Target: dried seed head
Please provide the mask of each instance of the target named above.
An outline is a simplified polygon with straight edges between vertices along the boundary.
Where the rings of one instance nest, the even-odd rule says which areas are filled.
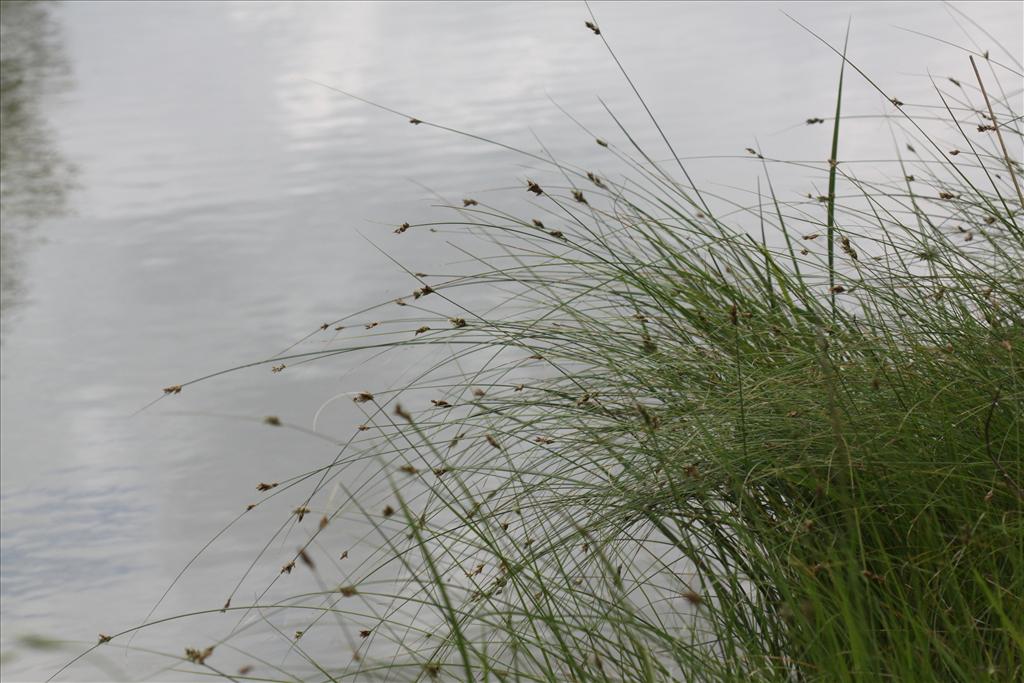
[[[418,125],[422,123],[422,121],[416,118],[409,118],[409,123],[414,125]]]
[[[393,515],[395,511],[393,507],[389,505],[384,508],[382,513],[384,517],[389,517]]]
[[[412,421],[412,417],[400,404],[396,404],[395,411],[395,415],[411,423]]]
[[[408,230],[411,226],[408,222],[402,224],[396,229],[394,231],[395,234],[401,234]]]
[[[564,235],[561,231],[557,230],[551,230],[548,234],[557,239],[565,239]]]
[[[172,386],[165,387],[162,391],[166,394],[176,394],[181,393],[182,385],[170,385]]]
[[[399,306],[405,306],[408,304],[401,298],[397,298],[394,303]]]
[[[306,514],[311,512],[310,508],[304,506],[300,506],[293,509],[293,514],[298,515],[298,521],[301,522]]]
[[[904,106],[904,103],[895,97],[891,97],[893,98],[890,98],[890,102],[894,105],[898,107],[900,107]]]
[[[273,373],[278,373],[282,371],[286,368],[286,365],[282,363],[282,364],[274,366],[272,366],[271,371]]]
[[[369,330],[374,328],[380,325],[380,322],[376,321],[372,322],[370,322],[365,324],[364,326],[366,330]]]
[[[823,118],[813,117],[807,119],[806,122],[807,125],[817,124],[821,124],[825,121]]]
[[[250,511],[256,507],[256,505],[255,503],[251,503],[246,506],[246,511]]]
[[[697,593],[691,590],[683,592],[682,596],[691,604],[699,607],[703,602],[703,598]]]
[[[281,569],[280,573],[285,573],[290,574],[292,570],[295,566],[295,561],[291,561],[284,565]]]
[[[244,665],[238,669],[238,675],[243,676],[247,675],[253,671],[253,665]]]
[[[374,396],[372,393],[364,391],[357,394],[353,399],[354,403],[365,403],[374,400]]]
[[[473,388],[472,391],[473,396],[480,398],[485,397],[486,393],[483,389],[479,388]]]
[[[264,483],[260,482],[256,487],[258,491],[266,491],[276,487],[279,485],[277,482],[269,483]]]
[[[361,424],[357,426],[357,430],[360,431],[366,431],[370,429],[370,426],[366,424]]]
[[[354,596],[357,592],[356,586],[340,586],[337,591],[344,597],[350,597]]]
[[[450,403],[445,400],[441,399],[432,399],[431,402],[435,407],[440,408],[451,408],[453,407]]]
[[[185,653],[186,659],[191,662],[200,665],[204,664],[206,659],[210,657],[214,651],[214,647],[210,646],[201,651],[194,648],[186,648]]]
[[[320,330],[323,331],[328,329],[329,325],[328,323],[324,323],[320,326]]]
[[[364,639],[370,636],[373,630],[369,629],[364,629],[359,632],[360,637]]]
[[[494,436],[490,434],[486,434],[485,437],[486,441],[493,447],[497,449],[502,448],[498,440]]]
[[[588,203],[583,194],[581,190],[573,190],[572,193],[574,200],[580,203],[587,204]]]
[[[542,228],[542,229],[545,227],[543,222],[537,219],[533,219],[532,222],[535,227]]]
[[[339,560],[344,560],[348,558],[349,552],[346,550],[341,553],[339,557]]]
[[[308,554],[305,549],[298,549],[298,555],[301,561],[311,570],[315,570],[315,564],[311,557]]]
[[[449,319],[452,326],[456,328],[460,328],[465,327],[467,323],[464,318],[458,317],[454,317]]]
[[[102,644],[111,641],[113,637],[111,636],[100,633],[98,636],[98,644]]]
[[[420,334],[430,331],[431,328],[428,326],[421,326],[415,331],[414,336],[418,336]]]
[[[543,192],[542,188],[538,184],[531,180],[527,180],[527,190],[533,193],[539,197]]]
[[[858,254],[853,248],[849,239],[845,236],[841,236],[840,239],[841,244],[841,248],[852,260],[857,261],[858,259]]]
[[[419,469],[411,465],[404,465],[399,467],[399,471],[403,472],[403,473],[411,475],[415,475],[419,473]]]
[[[231,602],[231,598],[228,598],[224,604],[221,610],[222,613],[227,611],[226,610],[230,607]]]
[[[837,294],[842,293],[846,291],[846,288],[842,285],[838,284],[831,287],[829,291],[833,294]]]
[[[600,35],[601,32],[598,26],[594,23],[590,21],[586,21],[585,24],[586,28],[590,29],[595,35]]]
[[[268,425],[275,426],[281,426],[282,424],[281,420],[276,416],[268,416],[264,418],[263,422]]]
[[[476,206],[479,203],[475,200],[473,199],[463,199],[463,203],[464,207]]]
[[[323,515],[319,523],[319,529],[321,530],[327,527],[329,523],[329,518],[326,514],[324,515]]]

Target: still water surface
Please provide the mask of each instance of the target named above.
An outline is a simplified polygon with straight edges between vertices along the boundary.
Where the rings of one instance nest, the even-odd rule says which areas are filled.
[[[304,427],[331,396],[372,386],[409,369],[345,356],[271,375],[265,365],[205,382],[136,415],[165,386],[273,354],[326,321],[408,292],[416,284],[374,245],[413,270],[441,272],[462,258],[442,235],[392,235],[395,224],[435,219],[438,194],[453,203],[468,195],[518,207],[522,181],[536,164],[505,150],[408,122],[324,88],[327,83],[423,118],[539,152],[541,141],[555,156],[600,171],[608,156],[552,103],[553,99],[601,137],[623,141],[595,97],[600,95],[649,148],[658,150],[656,135],[602,45],[582,25],[589,18],[583,4],[91,2],[3,4],[2,622],[5,680],[45,678],[79,648],[27,649],[23,635],[87,642],[137,624],[191,555],[254,497],[255,482],[275,480],[330,462],[336,449],[291,431],[267,429],[258,418],[272,414]],[[601,26],[697,178],[723,192],[752,187],[758,170],[742,150],[754,142],[780,156],[821,161],[827,156],[829,130],[802,125],[809,116],[829,116],[839,61],[780,9],[837,43],[852,16],[851,58],[910,105],[934,101],[925,72],[969,79],[963,52],[899,28],[910,28],[1001,57],[996,38],[1020,60],[1023,42],[1021,3],[972,3],[960,6],[993,36],[987,37],[939,3],[638,3],[595,3]],[[277,518],[239,526],[203,555],[157,614],[219,606]],[[892,149],[881,96],[854,77],[844,100],[852,118],[845,130],[843,159],[890,158]],[[134,644],[174,653],[223,633],[223,621],[172,625]],[[118,653],[75,669],[67,677],[80,680],[152,673],[150,661]],[[320,414],[319,430],[346,437],[362,418],[349,401],[338,401]],[[794,173],[781,190],[786,198],[813,191],[811,174]],[[329,339],[316,336],[301,348],[320,349]],[[294,550],[292,538],[275,548],[282,556]],[[245,594],[259,590],[269,576],[259,575]],[[331,542],[346,548],[346,529]]]

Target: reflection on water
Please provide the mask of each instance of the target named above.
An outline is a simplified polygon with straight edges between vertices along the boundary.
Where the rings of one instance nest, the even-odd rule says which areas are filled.
[[[19,633],[79,640],[60,652],[39,650],[4,664],[4,679],[44,679],[80,644],[137,624],[192,554],[256,497],[258,481],[278,481],[332,462],[334,446],[260,423],[265,414],[308,428],[321,406],[319,429],[346,439],[364,418],[340,393],[388,386],[394,376],[419,370],[407,357],[348,356],[273,373],[261,367],[198,384],[138,417],[129,417],[166,386],[275,352],[328,320],[407,294],[418,285],[370,245],[375,244],[413,271],[450,273],[465,256],[448,245],[461,234],[392,234],[395,224],[448,219],[427,187],[456,202],[469,195],[513,213],[529,205],[527,192],[507,192],[538,170],[522,157],[385,115],[311,82],[327,82],[419,116],[543,154],[537,137],[557,156],[607,176],[609,156],[550,103],[549,94],[597,135],[626,144],[595,98],[600,94],[642,144],[660,151],[657,135],[601,45],[583,26],[587,10],[579,3],[465,3],[125,2],[3,3],[3,298],[17,305],[17,324],[5,326],[2,393],[2,646],[7,651]],[[832,40],[841,40],[850,14],[854,17],[851,52],[860,66],[911,104],[935,99],[924,71],[970,80],[970,66],[956,49],[892,28],[897,23],[959,42],[960,28],[937,3],[638,3],[597,4],[601,25],[682,156],[718,156],[686,163],[699,185],[716,180],[715,192],[752,191],[760,165],[742,150],[756,140],[775,155],[825,163],[830,131],[802,123],[833,108],[838,61],[778,10],[784,9]],[[296,493],[232,528],[193,565],[156,616],[220,605],[300,495]],[[891,140],[878,93],[851,76],[844,103],[851,113],[841,152],[845,160],[892,157]],[[231,629],[218,614],[199,624],[171,622],[141,634],[133,644],[176,654]],[[972,3],[973,18],[1012,48],[1022,45],[1021,5]],[[250,598],[275,577],[299,536],[277,539],[241,591]],[[796,165],[774,177],[783,199],[821,193],[820,175]],[[358,530],[331,524],[326,550],[349,548]],[[109,680],[114,674],[95,660],[67,678]],[[117,665],[144,675],[144,660],[116,651]],[[299,347],[314,352],[334,342],[333,330]],[[293,576],[284,591],[298,591],[302,576]],[[351,561],[366,560],[353,544]]]
[[[21,254],[32,238],[33,229],[41,219],[58,214],[66,209],[66,195],[72,179],[72,167],[61,155],[56,144],[53,131],[46,121],[43,99],[69,86],[70,69],[63,48],[60,28],[53,19],[53,4],[36,0],[3,1],[0,11],[0,177],[0,284],[0,313],[6,318],[12,305],[17,303],[22,293]]]

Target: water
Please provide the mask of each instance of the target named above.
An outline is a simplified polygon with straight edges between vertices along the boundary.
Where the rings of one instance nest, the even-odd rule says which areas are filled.
[[[81,646],[24,640],[27,635],[87,642],[138,623],[178,571],[201,545],[257,496],[253,486],[328,463],[336,451],[332,445],[259,423],[266,414],[306,427],[329,398],[384,381],[367,356],[334,359],[273,374],[264,366],[206,381],[135,416],[165,386],[270,355],[326,321],[409,292],[416,284],[374,245],[413,270],[442,273],[460,259],[443,234],[390,232],[396,224],[434,219],[435,192],[454,203],[467,196],[522,209],[522,183],[539,165],[503,150],[390,116],[323,87],[328,83],[419,117],[539,152],[539,138],[555,156],[601,171],[608,156],[554,106],[549,96],[603,138],[622,140],[595,97],[599,94],[648,147],[663,155],[655,133],[598,39],[582,26],[587,14],[582,4],[344,3],[4,3],[2,439],[2,619],[5,680],[45,678]],[[851,59],[907,104],[934,102],[925,73],[971,80],[966,56],[947,45],[899,30],[900,25],[1005,57],[989,39],[938,3],[598,4],[598,20],[634,79],[694,176],[724,194],[753,189],[757,171],[743,148],[821,162],[827,155],[829,130],[801,122],[831,112],[839,60],[780,11],[786,11],[836,44],[852,15]],[[286,509],[240,525],[202,556],[160,610],[161,616],[219,605]],[[1020,3],[971,3],[961,7],[1020,59],[1023,41]],[[893,150],[884,120],[851,119],[844,131],[843,159],[890,158]],[[133,643],[175,654],[224,632],[225,621],[174,623]],[[76,681],[155,672],[151,660],[118,653],[71,671]],[[892,109],[863,80],[851,76],[845,102],[850,114],[876,115]],[[350,401],[335,401],[320,414],[319,430],[346,437],[362,418]],[[785,197],[812,192],[821,175],[799,169],[786,178]],[[358,531],[339,529],[324,552],[350,546]],[[296,535],[272,547],[283,558],[299,542]],[[267,584],[266,572],[245,585],[246,597]],[[323,349],[330,331],[300,347]],[[400,360],[383,373],[397,376],[410,368]]]

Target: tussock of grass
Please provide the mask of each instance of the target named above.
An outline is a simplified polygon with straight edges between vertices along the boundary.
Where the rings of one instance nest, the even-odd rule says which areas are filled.
[[[717,209],[644,152],[599,141],[633,171],[618,181],[553,163],[550,177],[522,180],[543,215],[519,218],[477,201],[459,208],[455,229],[484,229],[500,249],[475,275],[434,283],[409,302],[418,315],[400,341],[368,341],[319,353],[282,355],[268,362],[288,364],[357,349],[440,345],[451,354],[403,390],[353,394],[368,416],[362,449],[345,449],[331,466],[281,484],[268,497],[310,480],[316,484],[306,503],[330,522],[361,523],[379,551],[352,569],[340,565],[319,591],[262,606],[262,618],[308,610],[301,636],[278,630],[305,657],[302,645],[318,632],[348,635],[359,656],[309,655],[301,677],[316,681],[359,678],[530,681],[798,680],[841,681],[1020,680],[1024,665],[1024,466],[1021,421],[1024,386],[1024,240],[1013,174],[1021,169],[987,127],[995,116],[1010,149],[1020,149],[1019,121],[1006,98],[992,100],[988,118],[957,109],[964,153],[952,159],[908,117],[917,145],[935,149],[938,163],[896,162],[867,181],[846,173],[842,163],[825,165],[830,191],[824,202],[781,203],[770,189],[754,203]],[[369,457],[387,490],[378,498],[349,474]],[[458,305],[465,292],[502,292],[504,303],[485,312]],[[940,99],[952,106],[987,112],[978,90],[963,88]],[[837,154],[841,112],[838,102],[831,153]],[[252,604],[228,608],[249,615]]]

